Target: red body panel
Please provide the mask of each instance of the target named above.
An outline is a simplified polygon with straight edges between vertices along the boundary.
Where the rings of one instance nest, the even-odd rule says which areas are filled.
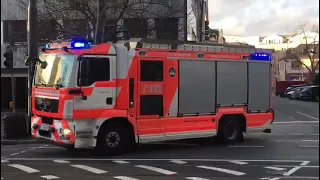
[[[161,50],[153,51],[149,49],[136,49],[136,54],[133,58],[129,68],[127,77],[124,79],[117,79],[107,82],[97,82],[94,87],[82,87],[85,96],[90,97],[95,87],[109,87],[122,88],[117,96],[117,100],[114,109],[73,110],[73,120],[78,121],[92,119],[100,119],[116,117],[124,117],[128,119],[134,127],[136,135],[153,135],[171,133],[181,133],[216,130],[218,126],[219,120],[224,114],[241,114],[246,117],[247,127],[254,128],[260,128],[273,118],[271,113],[246,114],[246,107],[226,107],[218,109],[215,115],[194,116],[186,117],[167,117],[171,105],[178,87],[179,76],[178,59],[189,58],[197,58],[199,52],[177,51],[169,51]],[[157,115],[147,116],[140,115],[139,98],[140,95],[146,94],[143,89],[149,82],[140,82],[140,70],[138,65],[140,60],[157,61],[163,61],[164,69],[168,69],[168,67],[174,67],[177,71],[175,77],[169,77],[169,73],[164,73],[164,78],[163,82],[151,82],[161,86],[161,92],[156,92],[164,96],[163,102],[164,110],[163,118]],[[33,87],[32,108],[32,112],[37,116],[50,117],[56,119],[63,119],[64,103],[67,100],[73,100],[75,96],[81,95],[69,95],[70,88],[60,88],[58,91],[53,88],[47,88]],[[35,98],[41,90],[52,90],[59,96],[59,108],[58,113],[49,113],[35,110]],[[204,52],[204,59],[211,60],[242,60],[243,56],[249,56],[249,54],[241,53],[212,53]],[[108,54],[111,44],[102,44],[89,49],[72,51],[68,51],[78,56],[85,54]],[[129,78],[135,78],[135,89],[134,100],[135,104],[133,108],[128,107],[129,93]],[[142,58],[138,56],[139,50],[145,50],[148,54]],[[45,51],[45,53],[61,53],[61,50]],[[62,121],[62,127],[68,127],[67,121]],[[41,125],[42,121],[37,121],[38,125]],[[57,143],[63,143],[59,141]],[[59,137],[54,138],[59,139]]]

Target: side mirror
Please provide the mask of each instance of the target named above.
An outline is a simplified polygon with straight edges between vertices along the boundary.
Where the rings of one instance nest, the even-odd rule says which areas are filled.
[[[39,61],[40,60],[36,57],[34,58],[28,57],[25,61],[25,66],[28,66],[35,62]]]
[[[40,65],[41,69],[46,69],[47,65],[47,63],[48,62],[44,61],[39,63],[41,63],[41,67]]]

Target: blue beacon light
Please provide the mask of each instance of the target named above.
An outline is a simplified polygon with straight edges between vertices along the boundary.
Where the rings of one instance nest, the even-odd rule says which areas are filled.
[[[254,53],[249,56],[249,60],[258,61],[271,61],[271,57],[272,57],[270,54],[266,53]]]
[[[86,41],[74,41],[72,42],[71,43],[71,48],[74,49],[78,49],[91,48],[91,43],[90,43]]]

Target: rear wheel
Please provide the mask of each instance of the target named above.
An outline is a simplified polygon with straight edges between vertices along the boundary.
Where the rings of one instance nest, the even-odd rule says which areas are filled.
[[[133,139],[133,135],[129,132],[132,132],[127,128],[125,124],[117,123],[110,123],[112,124],[107,124],[101,128],[99,132],[97,148],[100,153],[111,154],[118,154],[122,153],[127,152],[132,149],[134,143]]]
[[[319,102],[319,95],[316,95],[314,100],[318,102]]]
[[[220,123],[219,121],[218,135],[218,139],[220,142],[227,143],[235,143],[243,140],[243,130],[241,124],[237,118],[233,117],[229,117],[222,119]]]

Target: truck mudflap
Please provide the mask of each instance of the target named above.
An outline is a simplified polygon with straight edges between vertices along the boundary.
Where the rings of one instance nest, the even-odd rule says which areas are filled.
[[[58,144],[63,145],[73,145],[75,140],[75,135],[74,131],[75,127],[75,124],[67,121],[68,120],[62,120],[52,119],[49,121],[43,121],[43,119],[44,118],[35,116],[31,118],[31,132],[33,137],[45,139],[53,141]]]

